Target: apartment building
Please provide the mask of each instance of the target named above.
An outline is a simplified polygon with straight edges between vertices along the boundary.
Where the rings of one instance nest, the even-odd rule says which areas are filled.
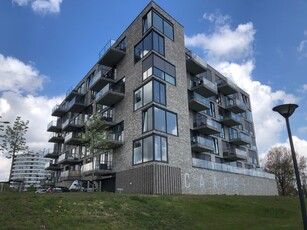
[[[56,184],[69,186],[73,180],[90,180],[92,174],[100,191],[152,194],[238,194],[277,195],[277,190],[274,175],[266,173],[260,170],[255,137],[250,98],[248,94],[191,51],[184,47],[184,27],[155,3],[151,1],[116,41],[111,41],[100,51],[98,61],[76,86],[70,89],[62,103],[54,107],[51,114],[57,118],[49,124],[47,129],[51,134],[49,141],[54,143],[54,148],[45,156],[54,159],[47,169],[52,170]],[[84,122],[93,114],[99,114],[108,127],[108,142],[110,150],[92,157],[80,141],[79,134],[84,128]]]
[[[44,183],[47,178],[51,176],[50,171],[45,170],[46,164],[48,164],[50,160],[45,158],[43,153],[38,152],[38,153],[21,154],[17,154],[14,158],[12,166],[12,169],[9,181],[11,187],[18,188],[23,190],[27,190],[30,186],[39,187]]]

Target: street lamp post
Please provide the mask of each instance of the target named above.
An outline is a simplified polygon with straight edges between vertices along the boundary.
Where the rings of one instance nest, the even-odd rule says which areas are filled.
[[[296,178],[299,196],[301,209],[302,216],[304,228],[304,230],[307,230],[307,223],[306,210],[304,200],[304,196],[301,184],[297,161],[294,148],[291,131],[290,127],[289,118],[294,112],[297,107],[298,109],[298,105],[294,104],[283,104],[285,105],[280,105],[273,108],[273,111],[277,112],[285,118],[287,127],[288,134],[290,145],[293,162]]]

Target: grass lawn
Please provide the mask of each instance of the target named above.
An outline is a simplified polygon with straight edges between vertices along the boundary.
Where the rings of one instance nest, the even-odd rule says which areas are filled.
[[[229,229],[233,230],[248,229],[303,229],[298,197],[271,197],[249,196],[195,196],[185,195],[163,196],[131,195],[107,193],[70,193],[38,194],[27,192],[20,193],[13,192],[9,193],[0,193],[0,229],[32,229],[81,229],[181,229]]]

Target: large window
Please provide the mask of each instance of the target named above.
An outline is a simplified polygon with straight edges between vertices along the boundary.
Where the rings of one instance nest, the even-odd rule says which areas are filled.
[[[165,84],[160,82],[156,80],[152,80],[145,85],[138,89],[134,92],[134,110],[136,110],[140,108],[153,101],[160,104],[165,105],[166,105],[166,91]]]
[[[155,130],[163,132],[174,135],[178,135],[177,122],[177,116],[175,113],[153,106],[143,111],[143,132],[146,132],[154,129]]]
[[[134,50],[135,62],[137,62],[146,55],[149,51],[154,50],[160,54],[164,56],[164,38],[157,33],[153,31],[152,31],[139,43],[135,46]]]
[[[167,144],[167,138],[159,135],[152,135],[142,139],[134,141],[133,144],[133,163],[134,165],[143,163],[151,161],[159,161],[166,162],[168,161]]]
[[[175,79],[176,75],[175,66],[166,61],[157,55],[153,54],[152,54],[144,60],[142,64],[143,74],[143,80],[144,80],[153,75],[173,85],[177,84],[176,83]]]
[[[144,33],[153,26],[155,28],[161,32],[165,35],[172,40],[174,40],[174,38],[173,25],[169,22],[162,16],[156,12],[152,10],[146,14],[143,19],[143,33]]]

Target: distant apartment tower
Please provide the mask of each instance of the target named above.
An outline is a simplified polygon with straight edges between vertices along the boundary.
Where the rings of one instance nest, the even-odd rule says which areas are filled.
[[[77,85],[69,91],[61,104],[55,106],[51,114],[58,119],[48,124],[48,131],[52,132],[49,142],[54,142],[54,148],[46,156],[55,160],[46,168],[53,171],[55,183],[68,186],[74,179],[89,180],[93,172],[100,191],[106,191],[151,194],[240,194],[275,195],[277,191],[274,175],[262,172],[259,165],[250,99],[248,94],[192,52],[185,48],[183,27],[155,3],[151,1],[116,41],[110,41],[100,53],[99,60]],[[85,122],[92,114],[99,114],[109,127],[108,143],[111,150],[107,152],[102,152],[93,159],[78,138],[78,133],[82,132]]]
[[[18,188],[22,186],[23,190],[27,190],[31,186],[40,187],[51,174],[50,171],[45,170],[46,165],[51,160],[45,158],[43,153],[32,153],[28,154],[19,154],[14,157],[10,181],[10,186]]]

